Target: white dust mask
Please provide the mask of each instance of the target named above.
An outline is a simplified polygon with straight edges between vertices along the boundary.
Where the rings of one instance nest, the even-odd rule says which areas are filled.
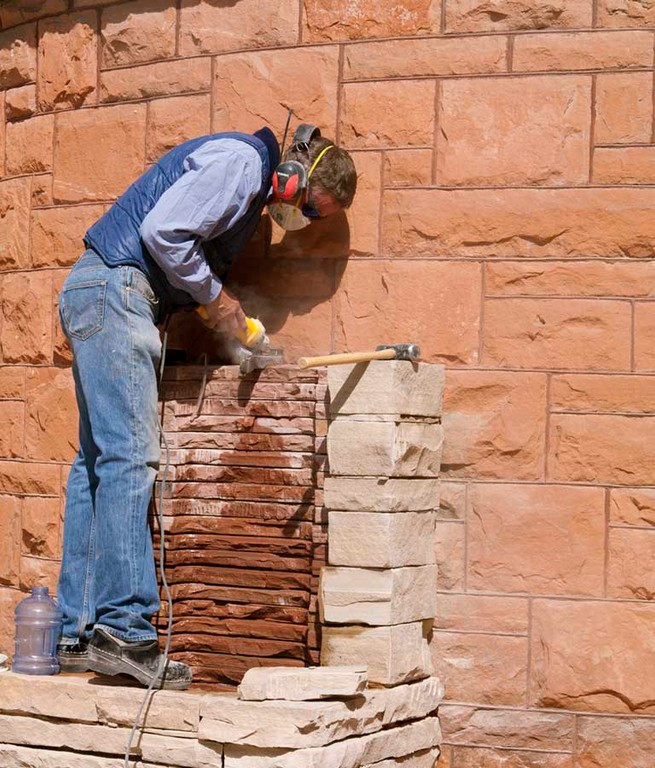
[[[282,202],[276,201],[268,204],[268,212],[275,223],[285,230],[292,231],[303,229],[311,223],[311,219],[304,216],[301,210],[294,205]]]

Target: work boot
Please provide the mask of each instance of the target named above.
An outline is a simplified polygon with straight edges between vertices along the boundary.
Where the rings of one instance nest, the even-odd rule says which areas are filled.
[[[57,658],[61,672],[83,672],[89,670],[88,661],[88,641],[81,637],[75,644],[58,644],[56,650]]]
[[[96,627],[88,647],[88,668],[97,673],[112,676],[122,674],[132,676],[145,686],[149,686],[153,678],[157,676],[162,655],[157,640],[128,642],[113,636],[103,629]],[[188,688],[192,680],[192,674],[188,664],[167,660],[163,674],[157,678],[153,688],[181,690]]]

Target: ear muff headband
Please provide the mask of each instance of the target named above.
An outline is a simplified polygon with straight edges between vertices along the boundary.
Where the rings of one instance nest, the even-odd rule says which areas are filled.
[[[324,155],[336,145],[331,144],[327,146],[319,153],[307,174],[307,180],[311,177],[312,173]]]

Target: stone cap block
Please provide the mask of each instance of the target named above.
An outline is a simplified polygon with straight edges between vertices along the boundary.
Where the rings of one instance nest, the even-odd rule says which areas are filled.
[[[331,423],[328,431],[327,446],[330,471],[333,475],[437,478],[439,474],[443,440],[443,429],[441,424],[405,421],[338,419]]]
[[[373,569],[325,566],[321,571],[320,596],[321,617],[324,622],[342,624],[362,624],[374,626],[400,624],[434,618],[436,613],[437,569],[436,565],[386,569]]]
[[[372,477],[354,477],[335,476],[324,478],[324,503],[328,510],[394,512],[436,510],[439,506],[440,486],[439,479]]]
[[[417,565],[430,565],[435,563],[435,553],[434,540],[436,515],[432,512],[406,512],[402,514],[381,512],[330,511],[328,515],[329,545],[328,552],[330,565],[336,565],[375,568],[390,568]]]
[[[282,667],[253,667],[247,671],[238,688],[239,697],[244,700],[260,701],[267,700],[292,700],[296,701],[317,700],[338,697],[352,697],[360,693],[366,688],[367,678],[366,666],[358,666],[294,668]]]
[[[389,414],[434,417],[441,416],[445,373],[445,368],[440,365],[391,360],[357,364],[329,366],[327,372],[329,399],[329,412],[331,416],[353,414]]]
[[[432,663],[428,643],[428,638],[431,622],[427,621],[389,626],[370,627],[360,626],[324,626],[322,630],[321,663],[324,665],[339,664],[366,664],[368,668],[369,682],[389,686],[426,677],[432,674]]]

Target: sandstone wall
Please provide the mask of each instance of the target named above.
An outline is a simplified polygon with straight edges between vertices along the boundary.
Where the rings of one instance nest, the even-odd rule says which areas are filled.
[[[440,708],[446,742],[442,765],[535,768],[648,768],[653,762],[655,659],[652,558],[655,550],[655,472],[651,458],[655,388],[653,61],[655,10],[650,0],[416,0],[400,3],[303,0],[219,2],[215,0],[11,0],[0,5],[0,416],[0,609],[4,619],[31,584],[56,581],[63,485],[77,438],[67,354],[56,320],[56,292],[78,252],[83,231],[145,166],[179,140],[211,130],[256,128],[269,121],[281,132],[288,106],[354,151],[361,187],[349,217],[282,238],[264,229],[235,273],[243,294],[290,353],[352,349],[394,339],[419,341],[428,360],[447,363],[443,499],[436,543],[440,572],[434,660],[451,703]],[[0,649],[11,648],[11,623],[0,621]]]

